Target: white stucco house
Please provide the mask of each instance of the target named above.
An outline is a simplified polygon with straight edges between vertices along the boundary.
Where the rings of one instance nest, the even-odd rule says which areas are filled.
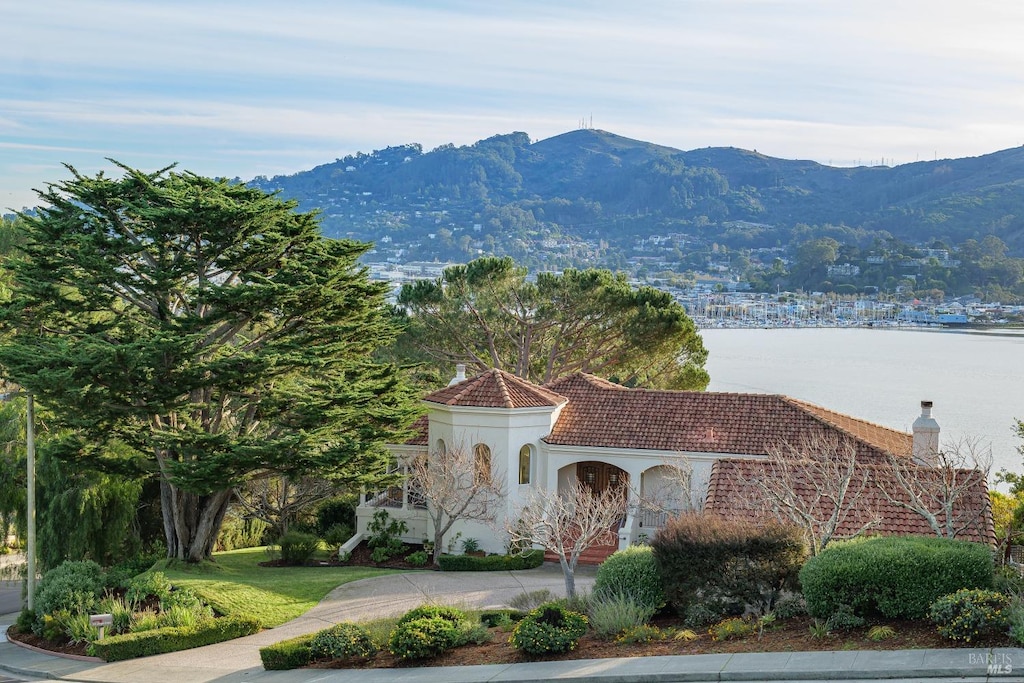
[[[664,522],[667,510],[683,510],[698,504],[723,514],[740,507],[737,498],[746,495],[736,476],[760,476],[751,464],[764,459],[767,448],[780,442],[797,443],[812,433],[828,432],[855,443],[858,462],[872,463],[894,453],[923,455],[938,449],[939,433],[928,402],[911,435],[781,395],[646,390],[629,388],[583,373],[568,375],[541,387],[496,368],[466,379],[462,368],[450,385],[423,397],[426,413],[416,424],[417,435],[407,443],[390,446],[399,468],[412,459],[454,447],[463,448],[488,461],[491,476],[501,483],[504,497],[495,505],[494,520],[457,522],[448,537],[476,538],[482,550],[498,553],[506,551],[505,521],[513,520],[529,494],[537,488],[554,495],[582,481],[595,490],[621,486],[628,492],[629,511],[618,530],[618,547],[624,547],[654,533]],[[403,540],[416,543],[434,536],[425,508],[416,501],[415,484],[407,480],[403,486],[364,495],[358,507],[356,536],[342,549],[352,548],[364,537],[373,514],[384,506],[392,517],[404,520],[409,529]],[[908,533],[920,525],[906,511],[893,506],[879,532]],[[690,473],[690,491],[681,491],[676,465],[683,462]],[[990,538],[991,515],[977,532],[978,541]],[[980,491],[975,504],[987,506],[987,492]],[[657,510],[643,504],[648,499],[658,499]]]

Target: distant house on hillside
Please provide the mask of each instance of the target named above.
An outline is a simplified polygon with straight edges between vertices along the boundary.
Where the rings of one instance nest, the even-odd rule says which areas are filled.
[[[858,466],[875,467],[892,454],[906,456],[938,445],[937,425],[910,435],[782,395],[670,391],[629,388],[580,372],[540,386],[497,369],[466,379],[462,367],[450,385],[423,398],[428,413],[416,423],[417,435],[407,443],[391,446],[400,464],[457,446],[489,459],[489,473],[503,483],[504,500],[497,504],[493,523],[459,522],[450,533],[477,539],[483,551],[505,552],[504,520],[513,518],[534,489],[562,493],[582,482],[595,491],[620,486],[629,498],[629,510],[618,531],[618,547],[624,547],[656,532],[671,511],[684,511],[702,502],[706,510],[732,516],[764,516],[751,503],[754,478],[765,475],[763,466],[769,447],[783,443],[795,444],[821,433],[853,443]],[[417,504],[414,486],[407,482],[403,487],[366,495],[357,510],[357,536],[364,534],[375,511],[382,507],[408,524],[407,542],[433,537],[426,511]],[[881,516],[874,533],[932,533],[918,514],[880,500],[877,491],[859,502]],[[977,513],[977,524],[961,536],[972,540],[994,542],[986,485],[982,479],[960,503]],[[682,490],[677,474],[683,462],[689,474],[689,490]],[[658,506],[647,504],[657,497]]]

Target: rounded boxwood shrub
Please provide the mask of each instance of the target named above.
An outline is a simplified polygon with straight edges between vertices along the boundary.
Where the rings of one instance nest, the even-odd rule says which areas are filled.
[[[618,596],[628,597],[638,605],[653,611],[665,606],[665,598],[652,547],[643,545],[635,545],[613,553],[598,568],[593,593],[600,598]]]
[[[311,655],[316,658],[344,659],[370,657],[377,653],[377,649],[365,628],[354,623],[341,623],[317,633],[310,643]]]
[[[800,582],[809,613],[816,618],[825,619],[845,606],[857,616],[918,619],[926,616],[931,605],[940,597],[965,588],[991,588],[993,584],[993,564],[990,549],[980,544],[935,537],[902,536],[898,537],[879,537],[831,544],[827,549],[806,563],[800,573]]]
[[[1013,601],[1011,597],[995,591],[975,589],[963,589],[952,594],[941,597],[932,604],[928,615],[936,625],[940,634],[953,640],[970,642],[987,635],[1006,632],[1010,623],[1010,608]]]
[[[389,649],[391,653],[403,659],[421,659],[436,656],[456,646],[459,642],[461,631],[458,624],[440,617],[421,617],[399,624],[392,633],[389,642]]]
[[[587,618],[581,614],[567,610],[555,604],[547,604],[539,607],[532,611],[517,624],[513,631],[509,642],[516,648],[529,654],[538,655],[567,652],[575,648],[579,638],[586,633],[588,626]]]

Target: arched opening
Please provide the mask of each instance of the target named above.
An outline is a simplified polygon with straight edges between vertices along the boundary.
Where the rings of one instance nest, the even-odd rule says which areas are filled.
[[[599,494],[610,488],[624,490],[628,485],[628,473],[614,465],[598,461],[584,461],[576,464],[576,480],[586,485],[594,494]]]
[[[474,453],[474,477],[476,482],[481,483],[490,483],[491,479],[491,450],[486,444],[476,444],[473,449]]]

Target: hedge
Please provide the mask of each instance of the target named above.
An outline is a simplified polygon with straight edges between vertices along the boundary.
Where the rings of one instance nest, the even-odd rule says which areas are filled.
[[[538,567],[543,563],[544,554],[543,550],[532,550],[516,555],[492,555],[481,557],[466,555],[441,555],[439,559],[439,566],[444,571],[494,571],[530,569]]]
[[[261,628],[260,622],[255,619],[238,617],[225,617],[206,621],[192,627],[169,627],[142,632],[117,635],[93,642],[89,646],[89,654],[100,658],[107,662],[124,660],[182,650],[218,643],[258,632]]]
[[[259,650],[262,663],[265,670],[287,670],[299,668],[308,665],[313,659],[311,648],[311,643],[318,633],[303,635],[264,647]]]
[[[857,616],[918,619],[927,616],[930,605],[939,598],[965,588],[992,588],[994,572],[991,551],[985,545],[943,538],[903,536],[899,537],[882,537],[831,544],[825,551],[808,561],[800,572],[800,582],[809,613],[816,618],[826,618],[843,606],[850,608]]]

